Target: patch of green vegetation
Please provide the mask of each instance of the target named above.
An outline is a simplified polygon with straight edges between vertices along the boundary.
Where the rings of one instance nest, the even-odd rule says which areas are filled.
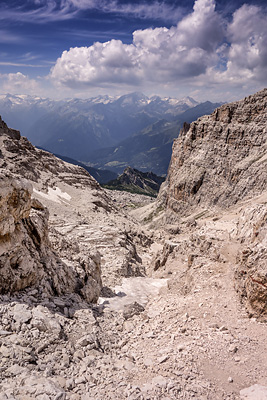
[[[119,186],[121,185],[114,186],[103,184],[102,187],[109,190],[113,190],[124,191],[129,192],[135,194],[140,194],[155,198],[158,196],[156,194],[152,192],[148,192],[141,189],[136,186]]]

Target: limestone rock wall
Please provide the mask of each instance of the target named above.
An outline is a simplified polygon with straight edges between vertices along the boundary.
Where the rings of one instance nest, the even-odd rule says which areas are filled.
[[[253,95],[248,97],[241,101],[225,105],[215,110],[211,115],[202,117],[195,122],[191,123],[190,127],[186,124],[180,134],[179,138],[175,140],[173,147],[173,153],[168,173],[167,182],[160,196],[167,205],[167,210],[182,215],[189,215],[191,211],[197,207],[207,208],[217,206],[226,208],[243,199],[260,194],[267,186],[267,144],[266,140],[267,132],[267,88]]]
[[[226,213],[236,206],[236,213],[232,218],[238,221],[235,232],[228,232],[240,249],[236,262],[233,266],[235,273],[235,286],[246,308],[251,316],[262,317],[267,317],[267,251],[267,245],[266,241],[267,233],[267,212],[266,199],[258,200],[267,194],[267,88],[238,102],[224,105],[214,111],[211,115],[202,117],[189,125],[185,124],[178,139],[174,142],[172,157],[166,182],[162,187],[158,198],[167,208],[166,217],[167,223],[174,223],[183,218],[199,218],[217,211]]]

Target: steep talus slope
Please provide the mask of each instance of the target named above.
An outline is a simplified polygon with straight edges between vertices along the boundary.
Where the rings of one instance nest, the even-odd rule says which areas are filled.
[[[266,166],[267,154],[266,132],[267,114],[267,88],[241,101],[225,105],[217,109],[209,116],[204,116],[189,126],[185,126],[178,139],[174,142],[171,163],[169,168],[166,200],[168,210],[187,215],[194,207],[199,206],[204,208],[214,206],[227,207],[243,199],[260,194],[267,184],[267,170]]]

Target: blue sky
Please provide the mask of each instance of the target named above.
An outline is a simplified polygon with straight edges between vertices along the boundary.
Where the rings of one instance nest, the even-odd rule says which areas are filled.
[[[74,97],[88,97],[104,94],[116,95],[134,91],[141,91],[148,95],[157,94],[179,98],[188,95],[200,100],[226,101],[240,98],[267,86],[267,2],[262,0],[247,1],[237,0],[198,0],[194,1],[182,0],[149,1],[111,0],[6,0],[0,2],[0,93],[29,94],[55,98]]]

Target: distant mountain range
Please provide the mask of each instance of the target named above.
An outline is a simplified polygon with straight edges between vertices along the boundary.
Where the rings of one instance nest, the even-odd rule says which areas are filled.
[[[162,98],[158,96],[148,97],[141,93],[137,92],[118,97],[100,96],[88,99],[73,99],[56,101],[33,96],[21,95],[0,95],[0,113],[11,128],[19,129],[33,144],[49,151],[84,163],[91,168],[110,169],[117,173],[121,173],[126,166],[130,165],[142,171],[152,171],[160,175],[166,174],[171,153],[172,138],[177,137],[181,126],[184,121],[190,122],[197,117],[213,111],[218,105],[210,102],[198,104],[194,99],[187,97],[180,100],[172,98]]]
[[[90,165],[96,168],[100,169],[104,168],[109,169],[117,173],[121,173],[124,168],[130,165],[139,170],[144,172],[148,171],[152,171],[156,174],[162,176],[166,175],[171,157],[173,139],[178,137],[179,132],[184,122],[190,123],[203,115],[212,113],[221,104],[217,103],[205,102],[194,107],[179,115],[175,121],[169,121],[162,119],[150,125],[140,132],[132,135],[128,138],[122,141],[115,146],[97,150],[89,155],[86,161],[90,161]]]

